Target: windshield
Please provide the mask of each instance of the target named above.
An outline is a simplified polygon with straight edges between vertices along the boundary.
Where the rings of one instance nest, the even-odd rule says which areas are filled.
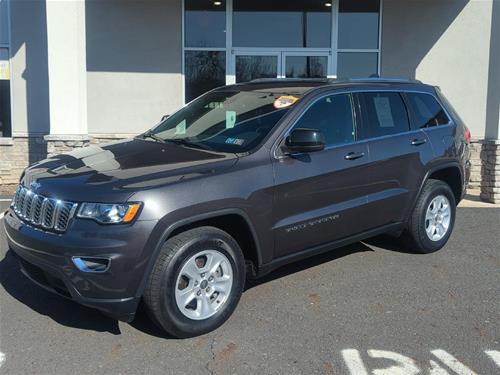
[[[261,143],[271,130],[284,115],[298,98],[294,99],[290,104],[282,105],[280,101],[285,95],[268,92],[244,91],[217,91],[207,93],[192,102],[165,120],[145,135],[166,141],[174,142],[189,146],[220,152],[237,153],[246,152],[254,148]]]

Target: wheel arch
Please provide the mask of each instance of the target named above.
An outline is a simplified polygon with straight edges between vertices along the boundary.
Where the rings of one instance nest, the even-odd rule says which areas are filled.
[[[141,297],[144,292],[147,281],[162,247],[165,242],[177,234],[193,228],[204,226],[212,226],[225,231],[236,239],[242,250],[246,261],[251,261],[256,270],[262,265],[262,257],[260,244],[254,227],[249,217],[246,212],[240,209],[235,208],[233,209],[225,209],[196,215],[177,221],[166,228],[160,237],[148,262],[147,268],[140,285],[136,293],[136,297]]]
[[[462,198],[463,186],[464,183],[463,174],[459,164],[456,162],[448,162],[435,166],[428,170],[420,186],[418,193],[415,198],[413,206],[414,207],[419,196],[426,182],[430,179],[434,179],[442,181],[448,184],[453,192],[455,198],[455,202],[458,206],[458,204]]]

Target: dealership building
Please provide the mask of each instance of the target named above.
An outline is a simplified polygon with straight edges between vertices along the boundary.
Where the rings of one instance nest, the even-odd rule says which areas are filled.
[[[411,78],[439,86],[469,127],[473,135],[471,185],[481,188],[481,197],[488,201],[500,201],[500,0],[291,0],[287,1],[259,0],[150,0],[140,1],[118,0],[57,1],[45,0],[0,0],[0,185],[15,184],[25,166],[54,154],[82,146],[133,136],[155,125],[163,115],[171,113],[199,95],[215,87],[260,78],[334,78],[343,79],[374,76]]]

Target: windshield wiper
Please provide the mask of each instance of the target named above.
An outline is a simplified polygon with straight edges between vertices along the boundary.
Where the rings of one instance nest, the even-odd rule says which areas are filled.
[[[175,144],[182,145],[186,147],[196,148],[210,151],[210,148],[204,146],[198,143],[192,142],[187,140],[183,138],[171,138],[169,139],[165,139],[165,142],[170,142]]]
[[[150,130],[146,132],[141,136],[144,138],[150,138],[162,143],[166,143],[166,141],[162,138],[156,135]]]

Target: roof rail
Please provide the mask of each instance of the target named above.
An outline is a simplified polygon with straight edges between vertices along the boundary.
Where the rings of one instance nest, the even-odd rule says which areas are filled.
[[[354,78],[350,78],[346,80],[348,81],[359,82],[359,81],[364,82],[388,82],[409,83],[422,83],[421,81],[414,79],[407,78],[391,77],[358,77]]]
[[[256,78],[258,79],[253,79],[248,82],[250,82],[254,83],[263,82],[270,82],[281,81],[279,82],[285,81],[290,82],[297,81],[301,82],[303,81],[322,82],[326,82],[329,80],[326,78]]]

